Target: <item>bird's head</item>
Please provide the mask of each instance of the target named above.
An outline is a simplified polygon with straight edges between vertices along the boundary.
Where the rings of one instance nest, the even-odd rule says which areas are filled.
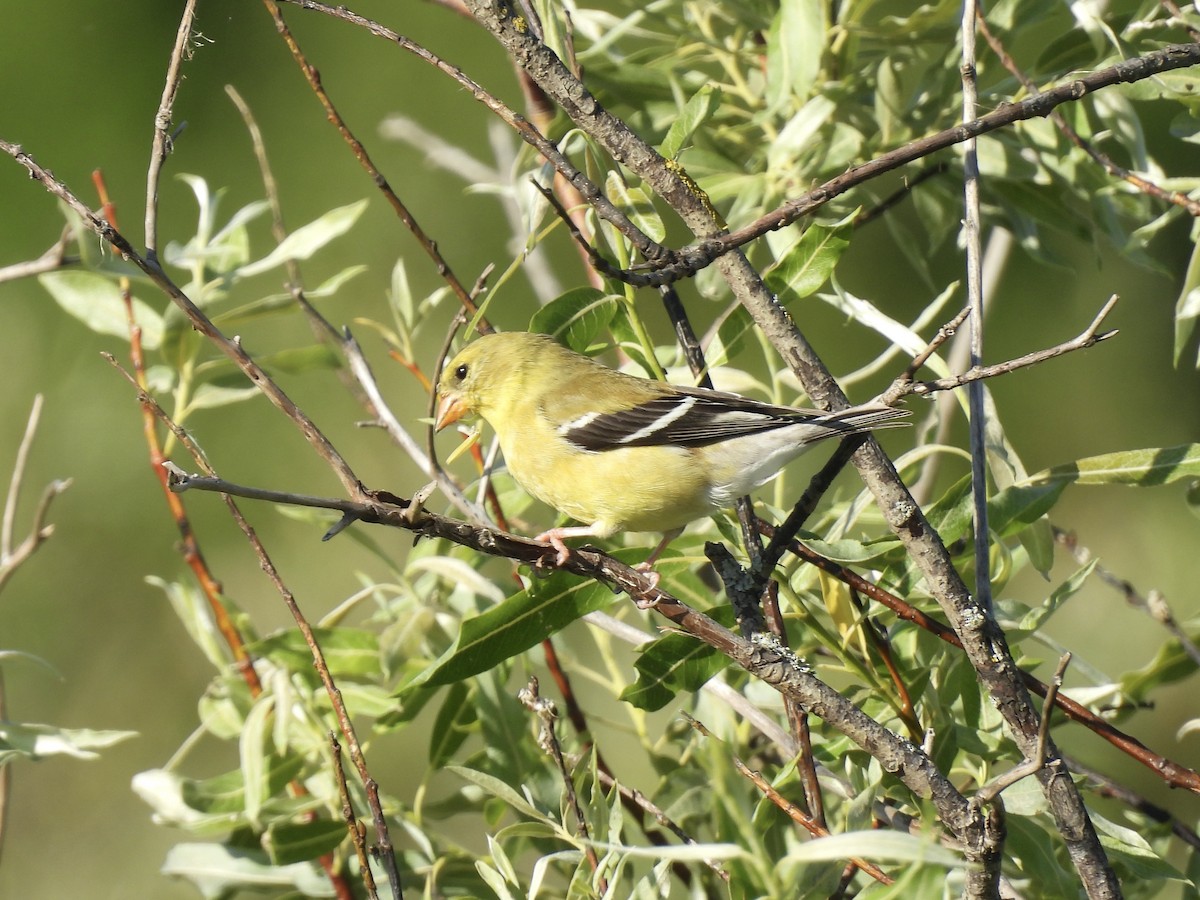
[[[469,343],[445,366],[437,386],[439,400],[435,427],[440,430],[466,416],[474,414],[490,420],[491,414],[499,412],[498,405],[518,399],[513,395],[522,382],[524,372],[533,361],[550,353],[565,352],[550,336],[521,332],[488,334]]]

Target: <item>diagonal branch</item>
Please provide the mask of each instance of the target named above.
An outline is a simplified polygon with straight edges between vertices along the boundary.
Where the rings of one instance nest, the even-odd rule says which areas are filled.
[[[52,194],[65,202],[81,219],[84,225],[136,266],[181,309],[195,328],[236,364],[241,371],[294,423],[312,447],[329,465],[351,496],[358,496],[363,487],[346,461],[310,418],[288,396],[242,346],[240,340],[227,338],[211,320],[166,274],[158,264],[137,252],[124,235],[80,200],[65,184],[38,163],[19,145],[0,139],[0,151],[9,154]]]
[[[975,671],[1009,726],[1022,755],[1032,756],[1037,742],[1038,716],[1000,627],[970,594],[947,550],[876,441],[868,440],[853,459],[890,528],[896,533],[962,642]],[[512,7],[501,0],[466,0],[476,17],[578,126],[658,193],[702,241],[720,233],[721,226],[706,198],[689,187],[688,180],[623,122],[608,112],[554,53],[515,21]],[[716,267],[728,286],[797,376],[813,402],[819,407],[841,409],[850,405],[829,370],[764,283],[761,276],[734,244],[735,251],[720,258]],[[1068,779],[1052,778],[1045,769],[1038,777],[1085,888],[1094,896],[1114,896],[1116,890],[1098,838],[1076,786]],[[1064,102],[1092,91],[1101,83],[1118,83],[1200,60],[1200,44],[1171,48],[1155,57],[1126,62],[1046,94],[1040,102]],[[964,842],[969,861],[986,866],[997,850],[999,837],[990,818],[976,821]],[[950,131],[946,146],[982,132],[977,121]],[[788,205],[770,227],[780,227],[802,214],[805,209]],[[1044,114],[1046,110],[1035,103],[1021,109],[1027,115]]]
[[[927,381],[916,381],[912,379],[913,371],[908,369],[882,396],[882,402],[890,404],[909,394],[921,396],[941,391],[953,390],[964,385],[1005,374],[1052,359],[1070,352],[1090,348],[1117,335],[1117,330],[1099,331],[1100,326],[1116,304],[1118,295],[1112,295],[1085,330],[1075,337],[1062,343],[993,365],[976,365],[959,375]]]

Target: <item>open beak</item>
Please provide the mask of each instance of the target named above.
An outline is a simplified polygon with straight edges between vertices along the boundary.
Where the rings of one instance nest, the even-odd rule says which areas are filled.
[[[435,430],[439,431],[451,424],[458,421],[466,415],[468,411],[466,404],[460,396],[454,393],[450,393],[441,398],[437,410]]]

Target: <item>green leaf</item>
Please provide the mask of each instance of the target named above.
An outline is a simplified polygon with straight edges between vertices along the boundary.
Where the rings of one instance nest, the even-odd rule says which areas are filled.
[[[1162,645],[1152,661],[1140,669],[1125,673],[1120,679],[1121,688],[1136,704],[1144,701],[1153,689],[1166,685],[1178,682],[1193,675],[1198,669],[1196,662],[1192,656],[1177,639],[1171,639]],[[1200,640],[1200,633],[1193,628],[1187,638],[1194,643]]]
[[[823,13],[824,5],[814,0],[797,0],[779,4],[778,11],[767,33],[767,98],[769,106],[775,108],[809,96],[815,79],[820,71],[824,52],[826,26]]]
[[[964,476],[944,492],[926,511],[926,517],[945,543],[951,543],[966,533],[972,522],[971,497],[971,477]]]
[[[218,357],[197,366],[195,372],[196,387],[188,403],[188,413],[195,409],[220,407],[259,396],[261,392],[232,361],[225,357]],[[322,344],[305,347],[292,348],[256,357],[257,362],[273,374],[299,374],[319,370],[334,370],[340,366],[341,360],[330,346]]]
[[[51,725],[15,722],[0,720],[0,766],[18,758],[37,761],[46,757],[63,755],[85,760],[98,759],[98,752],[137,735],[137,732],[61,728]]]
[[[1066,482],[1054,481],[1049,483],[1019,484],[1001,490],[988,500],[988,526],[1001,535],[1007,537],[1020,531],[1035,522],[1053,508],[1066,486]]]
[[[710,83],[705,85],[689,99],[671,126],[659,150],[665,159],[675,159],[685,147],[694,133],[712,117],[720,105],[722,93],[718,85]]]
[[[86,271],[57,271],[41,274],[38,279],[62,309],[96,333],[130,339],[130,327],[126,307],[119,288],[110,278]],[[157,349],[161,343],[163,335],[163,319],[157,312],[141,301],[133,298],[132,303],[135,320],[142,330],[142,343],[146,349]]]
[[[1174,319],[1174,363],[1177,367],[1184,364],[1184,357],[1190,347],[1197,343],[1197,334],[1200,329],[1200,241],[1193,246],[1183,285],[1176,303]],[[1195,365],[1200,367],[1200,352],[1198,352]]]
[[[213,316],[214,323],[225,329],[280,312],[298,312],[299,308],[291,293],[272,294],[217,315]],[[366,265],[355,265],[346,268],[327,279],[315,288],[305,289],[304,296],[309,300],[321,299],[331,296],[345,283],[368,269]]]
[[[614,295],[604,293],[592,287],[580,287],[568,291],[551,301],[535,313],[529,324],[529,331],[551,335],[570,348],[582,353],[610,323],[617,310],[619,299]]]
[[[616,598],[608,587],[593,581],[582,581],[576,576],[557,572],[547,578],[534,581],[529,589],[515,594],[491,609],[462,623],[459,635],[439,660],[400,689],[401,696],[414,687],[453,683],[488,670],[506,660],[516,656],[590,612],[608,607]]]
[[[189,809],[204,813],[242,813],[246,808],[247,802],[243,772],[241,768],[203,779],[179,779],[179,797]],[[258,775],[262,780],[258,788],[263,797],[274,797],[283,793],[290,782],[300,776],[305,766],[304,758],[295,754],[282,755],[275,753],[267,756],[258,770]]]
[[[348,231],[367,207],[368,201],[364,199],[355,203],[333,209],[311,222],[290,233],[271,253],[259,260],[240,267],[236,273],[239,278],[260,274],[291,260],[306,260],[332,240]]]
[[[689,634],[674,632],[642,646],[634,665],[638,678],[622,692],[620,699],[648,712],[661,709],[681,691],[694,692],[730,664],[729,658]],[[708,613],[716,622],[731,628],[735,623],[735,616],[731,607],[721,607]]]
[[[852,227],[847,220],[832,226],[814,224],[808,228],[794,244],[782,254],[779,260],[766,274],[766,282],[769,289],[785,303],[811,295],[825,283],[840,257],[849,244],[849,237]]]
[[[283,866],[270,865],[265,853],[213,843],[181,843],[169,849],[161,871],[166,875],[184,879],[194,884],[203,897],[214,899],[232,896],[251,886],[256,892],[274,889],[291,891],[305,897],[323,898],[336,896],[336,891],[321,868],[314,863],[306,862]]]
[[[297,823],[283,821],[270,824],[263,836],[262,844],[273,864],[280,866],[315,860],[325,854],[333,852],[348,836],[347,823],[334,820],[324,819]]]
[[[666,229],[648,193],[640,187],[629,186],[620,173],[614,170],[609,172],[606,180],[605,191],[611,200],[641,232],[656,242],[662,242],[665,237]]]
[[[847,539],[832,541],[825,541],[802,532],[799,536],[800,543],[814,552],[830,560],[848,565],[872,567],[883,562],[887,557],[895,555],[895,551],[901,546],[898,538],[889,536],[866,542]]]
[[[716,334],[706,350],[706,358],[710,368],[726,364],[741,352],[753,332],[754,323],[745,307],[739,304],[730,313],[718,326]]]
[[[460,681],[450,686],[440,708],[430,735],[430,748],[427,756],[429,768],[436,769],[443,767],[472,732],[477,721],[476,706],[470,701],[471,689],[466,681]]]
[[[377,634],[369,630],[339,627],[314,629],[314,636],[323,653],[331,675],[337,677],[379,678],[382,673]],[[289,629],[253,643],[246,648],[254,656],[268,656],[289,670],[300,672],[312,671],[313,661],[310,649],[298,629]]]
[[[1031,632],[1038,629],[1071,597],[1079,591],[1099,561],[1094,559],[1075,572],[1052,592],[1050,596],[1040,605],[1026,614],[1019,622],[1019,628]]]
[[[175,614],[180,620],[189,636],[202,651],[205,657],[214,668],[220,671],[231,663],[228,649],[213,621],[209,602],[199,589],[182,582],[167,582],[155,576],[146,576],[146,583],[158,588],[165,593]]]
[[[1086,458],[1038,472],[1028,478],[1028,484],[1074,483],[1095,485],[1116,484],[1135,486],[1153,486],[1170,483],[1179,479],[1200,476],[1200,444],[1186,444],[1169,447],[1123,451]]]
[[[501,800],[519,813],[551,826],[557,826],[557,822],[535,807],[521,794],[500,779],[486,773],[462,766],[446,766],[445,771],[452,773],[479,787],[491,795]]]

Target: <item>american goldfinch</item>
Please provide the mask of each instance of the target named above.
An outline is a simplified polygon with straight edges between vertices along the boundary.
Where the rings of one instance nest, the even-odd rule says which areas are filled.
[[[563,346],[546,334],[514,332],[485,335],[467,345],[444,369],[436,389],[440,399],[435,427],[439,430],[471,413],[482,417],[496,431],[509,473],[528,493],[584,525],[553,528],[537,536],[557,550],[559,566],[570,556],[563,538],[590,536],[602,538],[626,531],[664,532],[664,539],[643,565],[646,569],[687,523],[732,506],[738,498],[774,478],[785,464],[822,439],[893,425],[908,412],[876,404],[831,413],[772,405],[733,394],[673,385],[620,373]]]

